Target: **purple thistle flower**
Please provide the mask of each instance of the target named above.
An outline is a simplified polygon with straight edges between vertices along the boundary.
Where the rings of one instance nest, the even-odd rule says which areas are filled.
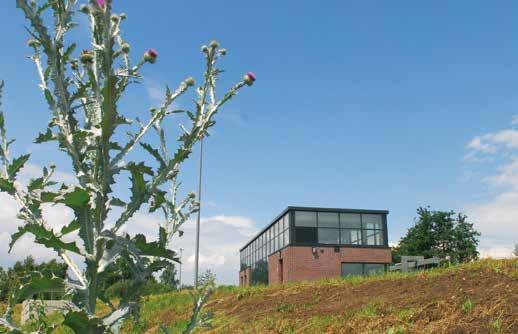
[[[96,0],[97,4],[100,8],[104,8],[106,4],[106,0]]]
[[[147,63],[148,62],[152,64],[155,63],[158,56],[158,52],[154,49],[150,49],[146,51],[144,55],[144,59]]]
[[[247,72],[244,76],[243,81],[249,86],[251,86],[256,80],[256,75],[252,72]]]

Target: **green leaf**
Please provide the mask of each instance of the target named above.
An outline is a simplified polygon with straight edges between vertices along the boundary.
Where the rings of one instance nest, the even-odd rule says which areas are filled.
[[[115,197],[113,197],[110,202],[111,205],[120,207],[124,207],[128,204],[126,203],[120,199]]]
[[[28,191],[31,192],[35,190],[43,189],[44,185],[44,177],[39,177],[41,178],[31,179],[28,186]]]
[[[109,144],[110,150],[112,150],[122,151],[123,148],[116,142],[110,142],[110,146]]]
[[[164,160],[157,149],[153,148],[150,144],[144,143],[140,143],[141,146],[149,153],[158,161],[160,165],[160,169],[162,169],[166,167],[166,164]]]
[[[48,230],[43,226],[39,224],[32,223],[28,223],[18,228],[18,231],[11,236],[11,241],[9,245],[9,253],[14,245],[21,237],[27,233],[30,233],[34,235],[36,243],[42,244],[48,248],[52,248],[58,252],[61,252],[65,250],[80,254],[80,252],[75,242],[66,243],[56,236],[52,230]]]
[[[191,151],[184,148],[181,148],[176,151],[176,152],[173,159],[174,162],[181,162],[185,160],[189,155],[191,152]]]
[[[89,83],[83,84],[81,84],[79,88],[73,93],[71,97],[71,101],[74,101],[78,99],[87,97],[87,90],[91,85],[90,81]]]
[[[49,89],[45,89],[44,91],[44,95],[47,101],[47,102],[51,108],[53,108],[55,104],[55,101],[52,95],[52,94]],[[49,67],[50,69],[50,66]]]
[[[136,248],[140,250],[144,256],[151,256],[163,258],[178,262],[179,260],[176,253],[173,250],[167,249],[158,242],[153,242],[147,243],[144,235],[139,234],[134,237],[133,241]]]
[[[104,330],[102,325],[100,319],[93,318],[88,315],[85,311],[74,311],[66,314],[64,318],[63,324],[71,328],[75,334],[103,334]]]
[[[79,209],[83,208],[87,206],[90,199],[90,196],[88,192],[82,188],[76,187],[73,192],[67,193],[64,196],[64,198],[63,203],[69,207],[73,209]]]
[[[15,189],[14,184],[13,182],[7,179],[0,177],[0,191],[10,193],[8,194],[13,194],[15,193]]]
[[[56,140],[56,138],[50,128],[47,128],[46,132],[44,133],[39,133],[38,137],[36,138],[34,142],[39,144],[40,143],[48,142],[49,141]]]
[[[13,160],[11,164],[8,166],[8,170],[7,170],[9,177],[14,179],[19,171],[23,167],[30,157],[30,154],[26,154],[19,157]]]
[[[157,190],[154,194],[153,192],[152,199],[150,205],[149,212],[154,212],[162,206],[162,204],[166,201],[165,194],[166,196],[166,192],[165,191]]]
[[[79,229],[80,229],[81,226],[79,221],[78,220],[74,220],[69,224],[63,227],[60,232],[62,236],[73,232]]]
[[[17,304],[27,299],[31,299],[35,295],[43,292],[47,292],[53,290],[60,290],[64,289],[64,279],[52,275],[44,274],[38,272],[34,272],[30,274],[30,279],[28,283],[21,286],[13,292],[12,298],[10,302],[12,306],[13,305]]]
[[[55,202],[55,198],[59,196],[59,194],[52,192],[42,192],[40,198],[41,202],[44,203],[51,203]]]
[[[165,249],[167,242],[167,233],[165,229],[166,228],[160,227],[159,230],[159,246],[164,247]]]
[[[63,62],[67,62],[73,52],[76,48],[77,45],[74,43],[72,43],[66,50],[63,55],[62,60]]]
[[[130,162],[126,168],[131,172],[131,178],[132,186],[131,188],[132,194],[131,198],[132,202],[137,202],[146,196],[146,182],[144,178],[144,174],[153,175],[152,169],[146,166],[142,162],[139,164],[131,163]]]
[[[116,93],[117,79],[114,75],[111,75],[105,79],[105,85],[102,90],[103,100],[102,108],[103,114],[101,122],[102,134],[102,140],[106,148],[109,146],[110,139],[113,134],[117,124],[118,115],[116,107],[116,103],[117,95]]]

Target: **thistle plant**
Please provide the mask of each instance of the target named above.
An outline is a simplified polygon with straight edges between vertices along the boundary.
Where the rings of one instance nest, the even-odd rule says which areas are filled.
[[[64,289],[75,306],[64,317],[63,323],[77,333],[94,333],[119,332],[122,321],[137,310],[142,286],[152,274],[179,260],[176,252],[168,248],[173,236],[181,234],[180,228],[199,207],[194,194],[190,193],[184,198],[180,198],[178,178],[182,164],[189,156],[195,144],[207,135],[219,111],[244,86],[253,84],[256,75],[248,73],[219,99],[216,93],[216,83],[222,71],[216,64],[227,52],[215,40],[202,47],[205,64],[203,80],[196,89],[193,110],[175,109],[173,103],[195,85],[194,78],[188,77],[174,90],[167,88],[161,105],[151,108],[145,120],[129,119],[117,107],[126,89],[141,79],[140,71],[143,66],[155,63],[160,55],[153,49],[145,51],[138,62],[131,63],[131,48],[122,35],[121,27],[127,16],[112,12],[112,0],[92,0],[79,6],[76,0],[16,0],[17,7],[22,10],[28,22],[29,42],[44,98],[50,111],[50,120],[47,127],[34,139],[36,143],[55,142],[60,150],[67,154],[75,173],[76,183],[58,185],[53,176],[57,166],[42,167],[41,176],[33,179],[24,187],[17,180],[17,175],[30,158],[29,154],[11,158],[10,151],[13,141],[8,138],[0,104],[0,156],[4,165],[0,176],[0,190],[12,196],[20,206],[18,217],[24,223],[12,237],[10,248],[25,234],[33,234],[35,242],[51,249],[70,267],[71,277],[65,280],[40,273],[33,273],[29,282],[14,292],[0,324],[11,333],[22,333],[12,319],[13,306],[35,294],[50,289]],[[102,282],[110,265],[120,259],[132,270],[129,292],[115,305],[106,297]],[[130,236],[122,230],[133,215],[143,209],[163,214],[163,220],[157,228],[157,241],[149,241],[141,234]],[[75,218],[59,230],[53,229],[42,213],[43,204],[61,204],[73,210]],[[67,40],[68,33],[76,26],[75,15],[85,15],[89,18],[91,38],[89,49],[78,53],[76,44]],[[171,144],[162,125],[165,119],[185,115],[188,125],[180,126],[182,134]],[[129,175],[131,196],[125,202],[113,191],[116,175]],[[136,148],[145,152],[154,163],[131,161],[127,155]],[[98,301],[110,305],[111,313],[101,318],[95,313]],[[142,140],[149,134],[156,135],[156,147]],[[128,140],[115,140],[122,131],[127,131]],[[201,303],[207,298],[202,294],[194,310],[199,313]],[[192,321],[200,323],[200,314],[195,314]]]

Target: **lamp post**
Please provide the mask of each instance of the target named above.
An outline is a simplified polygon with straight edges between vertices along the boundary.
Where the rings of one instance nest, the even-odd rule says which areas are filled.
[[[179,272],[179,288],[178,286],[179,290],[181,288],[181,284],[182,268],[182,260],[183,248],[178,249],[180,250],[180,255]]]
[[[198,196],[198,200],[199,206],[197,214],[196,231],[195,254],[194,282],[194,286],[197,287],[198,285],[198,281],[199,259],[199,249],[200,229],[201,207],[201,201],[202,181],[202,177],[203,155],[203,145],[204,141],[202,137],[200,144],[200,150],[199,171],[199,175]]]

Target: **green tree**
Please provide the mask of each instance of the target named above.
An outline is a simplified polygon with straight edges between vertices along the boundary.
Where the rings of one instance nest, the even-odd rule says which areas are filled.
[[[515,244],[515,247],[513,253],[514,256],[518,257],[518,244]]]
[[[479,233],[474,229],[473,224],[469,223],[466,215],[452,211],[433,211],[428,208],[419,207],[417,210],[418,217],[414,226],[409,229],[404,237],[402,237],[398,245],[393,248],[393,262],[400,262],[402,255],[432,257],[436,257],[456,263],[466,262],[478,258],[478,253],[477,249]]]
[[[0,267],[0,301],[7,301],[10,295],[23,284],[27,282],[28,279],[33,272],[39,272],[49,276],[54,276],[64,280],[67,276],[68,267],[65,263],[59,262],[54,259],[47,262],[37,263],[32,256],[28,256],[22,261],[18,261],[10,268],[6,270]],[[44,297],[48,297],[46,294]]]
[[[4,302],[7,301],[9,289],[9,282],[7,272],[3,269],[5,268],[0,267],[0,302]]]

